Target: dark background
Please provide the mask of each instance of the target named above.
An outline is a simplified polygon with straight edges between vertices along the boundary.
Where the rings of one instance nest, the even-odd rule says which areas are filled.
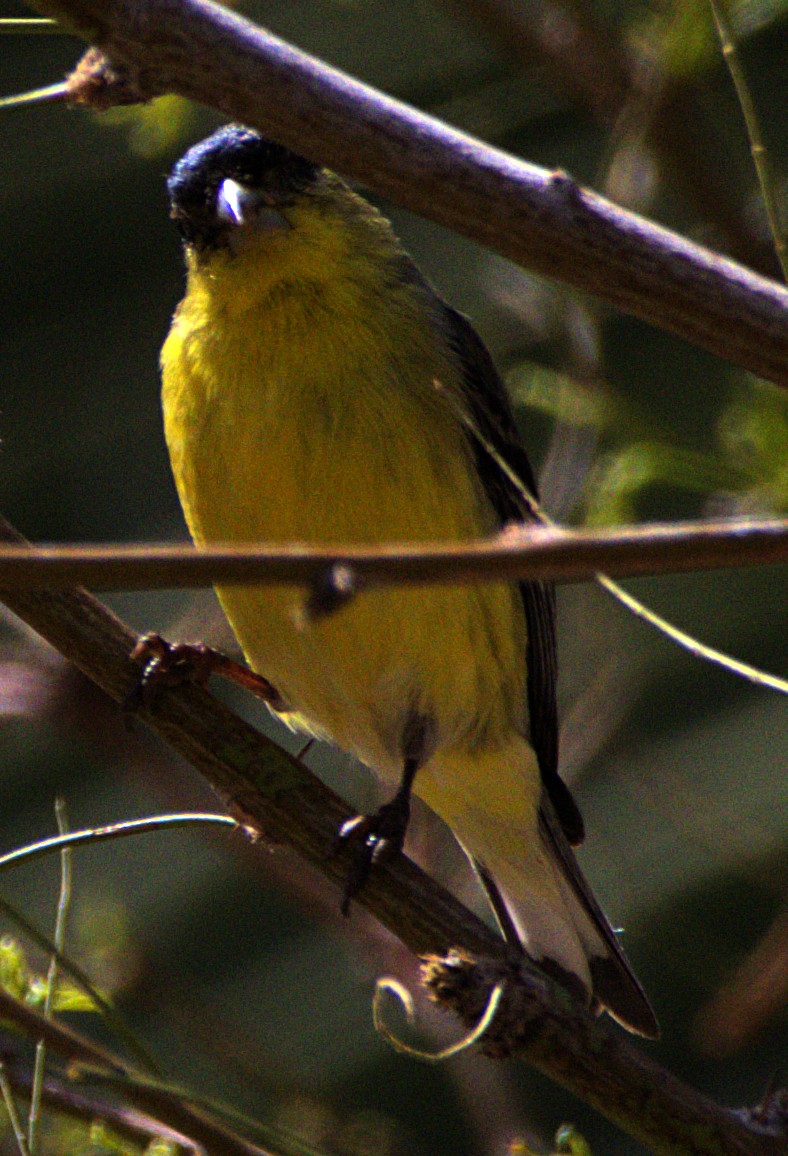
[[[545,1151],[559,1123],[574,1121],[599,1156],[641,1152],[641,1148],[525,1066],[467,1057],[433,1070],[397,1055],[373,1033],[370,1004],[373,981],[385,969],[415,984],[414,962],[357,912],[347,925],[336,914],[337,896],[285,854],[272,855],[218,829],[149,835],[77,853],[69,948],[157,1052],[174,1080],[231,1103],[325,1152],[492,1155],[520,1136]],[[589,835],[581,860],[655,1004],[664,1038],[645,1050],[724,1104],[753,1103],[785,1057],[788,934],[784,698],[688,655],[589,586],[561,589],[563,761],[583,808]],[[0,114],[2,328],[0,332],[0,510],[34,541],[150,541],[185,537],[161,433],[157,357],[183,283],[178,240],[168,218],[163,179],[175,157],[218,122],[209,112],[172,100],[101,117],[49,104]],[[248,14],[309,52],[536,163],[560,168],[630,207],[776,275],[740,114],[705,3],[512,3],[527,44],[500,29],[500,2],[283,1],[245,5]],[[410,251],[444,295],[473,318],[509,381],[549,510],[576,524],[784,511],[788,496],[788,413],[778,389],[384,203]],[[0,633],[0,851],[52,834],[54,796],[64,796],[73,828],[172,810],[215,807],[206,787],[10,618]],[[785,571],[774,569],[632,581],[626,586],[679,626],[748,662],[779,674],[785,651]],[[738,7],[742,53],[782,191],[785,187],[787,45],[784,2]],[[135,627],[231,646],[208,595],[131,593],[111,600]],[[0,94],[56,82],[73,66],[83,47],[66,36],[0,40]],[[51,931],[57,894],[57,862],[3,875],[2,893]],[[444,836],[423,818],[416,825],[412,850],[474,901],[473,890]],[[358,805],[371,806],[376,791],[367,774],[337,752],[312,750],[308,760]],[[627,59],[639,78],[637,92],[616,89],[613,62]],[[246,703],[237,704],[295,750],[299,743]],[[430,1048],[454,1029],[425,1011]],[[56,1133],[48,1151],[66,1151]],[[4,15],[30,15],[6,3]]]

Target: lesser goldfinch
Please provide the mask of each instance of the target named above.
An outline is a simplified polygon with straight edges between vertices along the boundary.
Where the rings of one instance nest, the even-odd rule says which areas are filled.
[[[197,543],[372,543],[474,540],[532,516],[522,491],[537,492],[501,379],[471,323],[440,299],[402,248],[389,222],[334,174],[245,128],[229,125],[189,150],[168,179],[172,215],[184,240],[188,284],[162,351],[164,430],[189,531]],[[402,838],[411,787],[444,819],[501,890],[528,956],[591,1005],[604,1007],[628,1029],[651,1037],[658,1032],[654,1013],[569,848],[583,837],[580,815],[558,772],[554,596],[545,584],[525,582],[379,589],[362,593],[340,612],[304,623],[304,589],[288,586],[218,587],[218,597],[250,665],[277,688],[281,716],[292,726],[336,744],[400,786],[395,797],[364,828],[367,847]]]

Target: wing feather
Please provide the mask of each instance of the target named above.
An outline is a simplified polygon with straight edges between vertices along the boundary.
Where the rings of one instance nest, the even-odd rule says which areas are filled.
[[[571,849],[583,841],[583,821],[573,797],[558,773],[557,662],[555,594],[551,584],[528,581],[519,583],[527,624],[527,691],[531,742],[536,752],[543,784],[543,796],[539,816],[540,834],[598,936],[605,953],[592,953],[589,961],[595,997],[628,1029],[652,1038],[660,1034],[656,1018],[646,996],[630,966],[614,932],[585,879]],[[519,436],[505,387],[487,350],[468,320],[445,304],[443,320],[451,344],[460,360],[465,386],[464,403],[479,438],[469,431],[477,471],[501,526],[514,522],[538,522],[539,518],[509,474],[509,470],[535,499],[538,495],[534,475]]]
[[[514,522],[538,522],[524,496],[495,458],[500,458],[534,498],[538,496],[536,483],[529,461],[521,443],[505,387],[486,348],[469,322],[453,308],[444,306],[450,341],[460,360],[466,385],[464,401],[474,425],[494,454],[470,434],[478,473],[501,526]],[[555,594],[553,586],[539,582],[525,581],[519,584],[527,625],[527,691],[531,742],[536,752],[543,782],[568,841],[574,846],[582,842],[584,833],[582,818],[569,790],[558,774],[558,725],[556,701],[557,660]]]

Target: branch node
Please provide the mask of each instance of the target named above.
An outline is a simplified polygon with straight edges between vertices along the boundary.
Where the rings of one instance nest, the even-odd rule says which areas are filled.
[[[552,189],[563,196],[568,203],[577,203],[581,200],[582,189],[580,185],[573,176],[564,169],[558,168],[550,172],[550,184]]]
[[[148,102],[154,94],[145,90],[138,75],[134,75],[131,69],[114,63],[98,48],[91,47],[82,56],[73,72],[66,79],[66,99],[72,104],[100,112],[114,107]]]
[[[453,948],[444,956],[431,954],[422,957],[422,982],[434,1003],[456,1015],[470,1028],[478,1024],[489,1007],[494,990],[501,987],[502,995],[493,1021],[487,1025],[481,1045],[483,1053],[492,1058],[506,1058],[521,1048],[540,1028],[546,1008],[555,1000],[554,989],[547,977],[541,977],[529,966],[520,953],[513,953],[505,960],[474,956],[462,948]],[[579,1010],[567,992],[563,993],[572,1004],[572,1010]]]
[[[337,612],[353,599],[359,588],[358,576],[349,564],[336,561],[318,572],[312,583],[305,607],[305,619],[308,624]]]

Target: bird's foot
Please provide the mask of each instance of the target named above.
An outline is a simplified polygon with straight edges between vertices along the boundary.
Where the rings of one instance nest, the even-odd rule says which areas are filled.
[[[212,674],[218,674],[243,687],[262,699],[274,710],[285,710],[287,705],[270,682],[241,664],[205,644],[170,643],[157,633],[150,633],[140,637],[129,658],[143,666],[135,685],[124,703],[126,709],[133,710],[154,700],[159,693],[166,688],[188,682],[204,685]]]
[[[339,830],[337,837],[337,849],[343,846],[350,846],[353,857],[346,881],[341,906],[342,914],[348,916],[352,898],[360,892],[367,880],[374,864],[393,857],[402,851],[410,815],[410,804],[408,795],[401,792],[371,816],[360,815],[346,821]]]

